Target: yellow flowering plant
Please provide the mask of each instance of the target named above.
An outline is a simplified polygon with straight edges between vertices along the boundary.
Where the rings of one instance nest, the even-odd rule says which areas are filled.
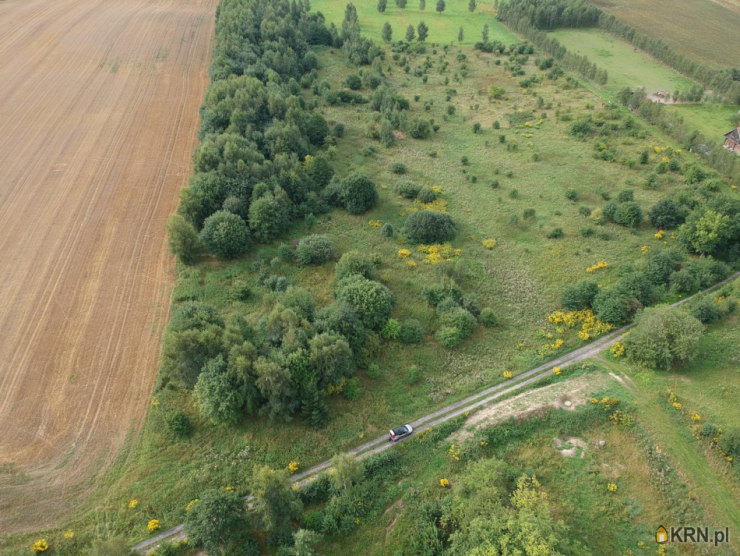
[[[448,479],[444,478],[441,478],[440,480],[440,484],[443,488],[447,488],[449,486],[449,482]]]
[[[613,345],[611,349],[611,353],[614,358],[619,358],[625,355],[626,348],[624,343],[618,342]]]
[[[129,501],[128,506],[129,509],[133,509],[136,508],[139,502],[138,499],[133,499]]]
[[[497,241],[494,239],[485,239],[482,241],[482,245],[487,249],[492,249],[497,245]]]
[[[553,370],[552,369],[554,375],[558,376],[560,375],[562,371],[561,370],[559,367],[554,367]]]
[[[605,269],[609,267],[608,263],[605,261],[600,261],[596,263],[596,264],[589,267],[586,270],[587,273],[592,273],[602,269]]]
[[[289,471],[292,473],[298,472],[299,466],[298,462],[294,461],[291,461],[288,466]]]
[[[150,533],[156,531],[160,529],[160,523],[158,519],[153,519],[149,521],[147,526]]]
[[[511,379],[513,377],[513,373],[510,371],[504,371],[503,374],[503,378],[507,379]]]
[[[68,540],[70,540],[74,538],[74,532],[71,530],[69,530],[64,533],[64,538]]]
[[[44,552],[49,549],[49,545],[45,539],[43,539],[36,541],[31,547],[31,552],[34,553]]]
[[[383,226],[383,222],[380,220],[371,220],[367,223],[372,227],[381,227]]]
[[[618,488],[618,487],[616,484],[612,483],[608,483],[607,486],[608,491],[613,492],[617,492]]]
[[[658,232],[654,234],[654,238],[658,240],[659,240],[663,239],[664,235],[664,231],[663,230],[659,230]]]
[[[404,258],[406,258],[410,256],[411,255],[411,251],[407,249],[403,248],[405,249],[399,249],[397,253],[399,257]]]
[[[196,498],[196,499],[191,500],[187,505],[185,509],[186,512],[190,510],[198,501],[199,503],[199,499]]]
[[[460,449],[454,444],[452,444],[448,452],[455,461],[459,461],[460,459]]]

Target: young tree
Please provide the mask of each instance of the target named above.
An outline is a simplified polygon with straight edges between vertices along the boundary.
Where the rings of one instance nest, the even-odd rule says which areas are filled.
[[[286,193],[281,188],[275,187],[275,194],[267,194],[261,197],[252,203],[249,209],[249,224],[255,237],[262,242],[269,242],[275,239],[287,231],[290,226],[291,203]]]
[[[382,37],[385,42],[390,42],[392,39],[392,29],[391,25],[387,22],[385,22],[382,29]]]
[[[380,125],[380,132],[379,132],[381,144],[385,147],[388,148],[394,145],[395,141],[395,136],[393,132],[393,127],[391,123],[387,118],[383,118]]]
[[[364,464],[360,461],[352,454],[345,453],[334,456],[331,461],[331,466],[334,472],[330,477],[333,487],[337,490],[347,490],[352,488],[353,484],[358,484],[365,478],[365,471]]]
[[[679,229],[679,237],[684,244],[695,253],[704,254],[713,254],[716,249],[732,235],[732,226],[730,217],[719,213],[713,210],[694,210],[689,216],[686,221]]]
[[[396,2],[397,6],[401,9],[403,9],[405,8],[407,4],[407,0],[396,0]]]
[[[310,365],[316,372],[318,389],[325,389],[328,385],[340,383],[341,379],[350,377],[354,370],[352,352],[347,342],[340,335],[333,333],[324,333],[314,336],[309,342],[310,353],[309,358]]]
[[[412,24],[407,27],[406,34],[406,38],[407,42],[412,42],[415,36],[415,30]]]
[[[475,11],[476,7],[476,0],[469,0],[468,7],[468,9],[471,13]]]
[[[444,11],[446,7],[445,0],[438,0],[436,4],[436,11],[440,14]]]
[[[353,275],[341,281],[336,294],[336,300],[349,304],[355,310],[361,321],[366,327],[375,330],[380,330],[390,318],[394,299],[393,294],[383,285],[378,282],[367,279],[359,275]]]
[[[217,211],[206,219],[200,237],[206,249],[221,259],[234,259],[245,253],[250,243],[250,236],[246,223],[238,215],[225,211]]]
[[[482,31],[482,41],[483,43],[487,43],[489,38],[489,28],[488,24],[485,24]]]
[[[199,237],[193,226],[189,223],[180,214],[173,214],[168,217],[167,223],[168,239],[168,245],[171,253],[177,256],[182,263],[188,265],[194,264],[203,250],[203,246]]]
[[[426,0],[420,0],[419,5],[419,9],[422,11],[424,11],[426,6]]]
[[[292,556],[316,556],[315,546],[322,540],[322,535],[311,530],[300,529],[293,534],[294,544],[291,549],[292,553]]]
[[[261,408],[261,412],[268,413],[270,421],[279,416],[288,420],[295,405],[294,392],[292,385],[292,377],[290,370],[264,357],[261,357],[254,362],[254,372],[257,377],[255,384],[267,404]]]
[[[422,21],[421,20],[417,27],[417,31],[418,37],[419,42],[423,42],[427,39],[429,29],[427,25]]]
[[[701,322],[681,307],[660,306],[644,309],[635,319],[636,325],[628,336],[624,340],[628,358],[633,361],[662,370],[670,370],[675,364],[689,362],[695,357],[699,341],[704,331],[704,327]]]
[[[359,214],[375,206],[378,201],[378,193],[374,182],[364,174],[354,172],[343,179],[340,186],[342,202],[344,207],[352,214]]]
[[[242,528],[246,525],[245,520],[245,508],[240,496],[234,492],[229,492],[222,489],[212,489],[204,492],[186,514],[184,526],[189,542],[196,546],[203,546],[208,556],[221,555],[220,543],[229,544],[240,537]]]
[[[464,30],[462,26],[459,28],[458,37],[458,42],[462,42],[464,39]]]
[[[217,358],[209,360],[204,366],[195,386],[194,393],[200,407],[202,414],[216,424],[230,424],[234,425],[238,422],[244,402],[244,397],[227,371],[227,363],[220,354]]]
[[[310,382],[306,387],[303,395],[302,410],[304,416],[308,421],[310,426],[318,430],[325,427],[329,420],[329,412],[324,400],[326,395],[323,390],[319,390],[314,382]]]
[[[252,494],[257,502],[256,509],[267,531],[280,532],[288,530],[288,525],[291,519],[301,518],[303,506],[298,494],[292,488],[287,469],[273,470],[267,466],[255,466],[251,482]]]
[[[384,13],[386,9],[387,5],[387,0],[378,0],[377,9],[379,13]]]

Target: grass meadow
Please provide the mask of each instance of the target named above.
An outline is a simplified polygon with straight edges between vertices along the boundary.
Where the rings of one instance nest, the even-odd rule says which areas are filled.
[[[687,58],[699,61],[711,66],[732,67],[740,67],[740,51],[736,48],[726,46],[725,38],[733,35],[740,26],[740,7],[736,2],[684,0],[667,3],[656,2],[649,0],[594,0],[594,4],[650,37],[658,38]]]
[[[670,105],[666,109],[679,113],[690,127],[696,129],[706,137],[715,140],[723,140],[723,135],[737,126],[740,121],[740,112],[736,106],[720,104],[687,104],[685,105]]]
[[[599,67],[607,71],[609,77],[604,89],[613,94],[625,87],[635,88],[645,87],[649,93],[665,90],[672,94],[676,89],[684,90],[696,84],[677,72],[655,60],[623,41],[599,29],[558,29],[552,33],[569,51],[586,56]]]
[[[362,34],[377,42],[381,42],[381,31],[385,21],[391,24],[393,31],[393,40],[402,40],[409,25],[417,26],[422,19],[429,27],[428,41],[445,44],[459,44],[470,46],[480,41],[484,24],[489,24],[489,40],[498,40],[508,44],[516,42],[516,36],[507,28],[496,20],[493,0],[478,1],[476,11],[472,14],[468,10],[468,1],[454,0],[447,1],[445,11],[441,14],[435,11],[436,0],[427,0],[425,10],[419,10],[419,0],[409,0],[405,9],[400,9],[393,0],[388,1],[385,13],[381,14],[377,11],[377,0],[368,0],[361,2],[355,2]],[[312,11],[320,11],[326,17],[327,23],[333,23],[340,29],[348,0],[311,0]],[[458,34],[460,26],[464,27],[464,39],[462,43],[458,43]]]

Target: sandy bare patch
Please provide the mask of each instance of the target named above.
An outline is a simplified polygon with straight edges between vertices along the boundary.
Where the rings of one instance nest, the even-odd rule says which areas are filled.
[[[564,435],[559,438],[554,438],[553,440],[556,448],[563,457],[575,457],[579,452],[580,447],[580,458],[583,459],[588,445],[584,440],[579,438]]]
[[[134,438],[145,417],[156,373],[174,280],[174,262],[166,247],[165,220],[178,203],[178,192],[192,171],[190,156],[197,139],[198,111],[208,80],[216,0],[9,0],[0,2],[0,174],[0,259],[4,261],[0,289],[0,464],[13,464],[14,481],[0,471],[0,531],[7,533],[49,527],[65,516],[94,485],[93,476],[103,474],[128,440]]]
[[[545,411],[552,408],[562,408],[568,410],[572,410],[579,405],[586,403],[594,391],[609,383],[609,379],[603,374],[591,373],[536,389],[524,392],[508,400],[485,407],[469,416],[463,428],[450,436],[448,440],[459,442],[472,437],[475,430],[495,424],[511,417],[522,418]]]

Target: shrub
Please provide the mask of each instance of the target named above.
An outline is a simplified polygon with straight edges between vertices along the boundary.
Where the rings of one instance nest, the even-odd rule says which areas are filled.
[[[623,190],[618,193],[617,200],[620,203],[630,202],[634,201],[634,192],[631,190]]]
[[[577,311],[586,308],[591,308],[595,297],[599,292],[598,284],[592,280],[583,280],[575,285],[566,287],[561,297],[560,302],[563,307],[571,311]]]
[[[535,217],[536,213],[535,209],[531,208],[527,209],[525,209],[523,213],[523,217],[526,221],[526,219],[531,219]]]
[[[437,195],[433,189],[429,187],[424,187],[419,190],[417,197],[418,200],[423,203],[431,203],[437,199]]]
[[[579,208],[579,213],[585,217],[589,217],[590,216],[592,212],[590,207],[586,206],[582,206],[580,207]]]
[[[324,144],[325,139],[329,134],[329,128],[327,123],[323,116],[317,112],[313,112],[307,119],[306,126],[306,134],[310,142],[314,145],[320,146]]]
[[[392,225],[389,223],[385,223],[381,228],[380,232],[383,237],[389,237],[387,238],[393,237],[394,233],[394,229]]]
[[[417,365],[413,365],[404,369],[403,378],[404,382],[409,385],[413,385],[419,382],[421,378],[421,371]]]
[[[475,122],[473,126],[473,133],[476,134],[480,133],[481,129],[481,125],[479,122]]]
[[[715,425],[708,422],[702,424],[700,431],[700,435],[705,438],[714,438],[719,432],[719,428]]]
[[[355,311],[364,325],[373,330],[378,330],[385,324],[390,317],[394,299],[392,293],[384,286],[377,282],[369,280],[360,275],[355,274],[344,279],[339,282],[336,298],[340,301],[349,304]]]
[[[630,315],[630,309],[628,300],[623,293],[614,288],[601,290],[594,298],[593,303],[593,309],[598,319],[604,322],[615,324],[619,324],[627,320]]]
[[[678,226],[684,222],[686,216],[684,210],[673,201],[669,199],[663,199],[654,205],[650,210],[648,214],[651,222],[656,228],[672,229]]]
[[[343,388],[342,392],[345,398],[351,401],[354,401],[360,398],[362,394],[362,386],[359,379],[357,377],[353,377],[346,382]]]
[[[340,138],[344,137],[345,129],[345,125],[342,123],[336,123],[333,128],[332,133],[335,137]]]
[[[722,432],[719,438],[718,443],[719,448],[728,455],[728,457],[736,458],[740,456],[740,428],[732,427]]]
[[[456,307],[444,312],[440,317],[440,328],[437,334],[437,339],[444,347],[451,348],[459,344],[472,334],[476,325],[475,317],[468,311],[460,307]]]
[[[451,116],[455,114],[456,109],[454,105],[451,104],[446,107],[447,114]]]
[[[589,227],[586,227],[579,229],[579,233],[582,237],[586,238],[591,237],[595,235],[595,232],[593,228]]]
[[[401,326],[400,337],[401,341],[408,344],[419,343],[422,339],[424,335],[424,330],[420,322],[415,319],[406,319]]]
[[[182,263],[188,265],[194,264],[203,250],[203,246],[199,236],[192,225],[188,222],[180,214],[173,214],[168,217],[167,223],[168,239],[168,245],[171,253],[177,256]]]
[[[375,183],[366,176],[355,172],[342,179],[340,189],[343,206],[352,214],[360,214],[373,207],[377,204],[379,198]]]
[[[396,340],[400,337],[402,328],[401,324],[395,319],[391,318],[386,323],[380,331],[380,335],[384,338],[390,340]]]
[[[475,294],[467,294],[463,296],[461,306],[472,314],[473,316],[478,317],[482,310],[480,302]]]
[[[459,301],[451,297],[446,297],[439,302],[436,307],[436,312],[439,317],[445,312],[450,310],[461,306]]]
[[[289,228],[291,221],[291,205],[285,193],[281,190],[276,188],[276,194],[267,194],[254,201],[249,208],[249,224],[255,237],[262,242],[269,242],[280,236]]]
[[[405,226],[405,232],[409,239],[417,243],[440,243],[448,241],[454,238],[456,231],[456,227],[449,214],[425,210],[420,210],[408,216]]]
[[[170,321],[169,328],[170,332],[184,332],[190,330],[198,330],[203,331],[214,325],[223,329],[225,324],[223,319],[216,308],[210,305],[196,301],[186,301],[175,312]]]
[[[403,179],[398,181],[394,187],[394,192],[399,195],[403,197],[408,199],[412,199],[416,198],[422,187],[418,185],[410,180],[406,179]]]
[[[316,307],[316,303],[312,293],[303,288],[299,287],[290,286],[280,300],[283,306],[288,309],[292,309],[299,319],[312,321],[313,320]]]
[[[411,121],[408,130],[409,135],[413,138],[418,139],[426,139],[431,135],[432,131],[432,127],[430,123],[426,120],[415,117]]]
[[[426,302],[431,305],[436,306],[442,302],[445,298],[452,298],[458,305],[462,300],[463,295],[461,289],[454,280],[447,278],[440,283],[439,283],[424,287],[422,291],[422,296]]]
[[[615,213],[613,218],[616,223],[627,227],[634,228],[640,224],[643,218],[642,210],[636,202],[626,202],[619,205]]]
[[[168,430],[173,437],[179,439],[184,439],[189,438],[192,432],[192,428],[189,416],[180,410],[175,410],[168,416],[167,421]]]
[[[349,74],[345,80],[345,84],[348,88],[353,90],[357,90],[361,89],[362,85],[362,81],[359,75],[355,74]]]
[[[497,325],[498,320],[491,308],[486,307],[482,309],[480,313],[479,320],[483,325],[487,327],[492,327]]]
[[[723,316],[720,306],[710,297],[703,297],[692,305],[690,309],[691,315],[704,324],[710,324],[718,321]]]
[[[614,201],[608,201],[601,210],[604,217],[612,221],[614,220],[614,217],[619,207],[618,203]]]
[[[238,215],[225,211],[217,211],[206,219],[200,234],[200,238],[207,251],[222,259],[234,259],[245,253],[250,245],[250,235],[246,223]]]
[[[678,251],[670,250],[656,252],[650,253],[647,258],[647,266],[645,272],[652,282],[656,284],[662,284],[667,282],[672,274],[683,260],[682,256]]]
[[[564,234],[562,228],[558,227],[557,227],[547,233],[546,236],[549,239],[555,239],[562,238]]]
[[[565,195],[566,199],[567,199],[574,202],[578,200],[578,194],[576,190],[571,188],[569,188],[568,190],[567,188]]]
[[[395,162],[391,164],[390,169],[394,174],[399,174],[397,175],[405,174],[407,173],[407,169],[406,167],[403,163],[399,162]]]
[[[699,289],[699,282],[689,269],[682,269],[672,273],[669,278],[670,289],[673,293],[682,294],[690,294]]]
[[[370,280],[374,279],[375,275],[374,266],[371,259],[364,254],[356,250],[352,250],[342,255],[337,263],[335,267],[335,279],[338,282],[352,275],[359,275]]]
[[[305,265],[320,265],[333,260],[336,256],[336,249],[331,239],[325,235],[313,234],[302,238],[299,243],[296,252],[296,256],[300,264]]]
[[[624,338],[627,355],[629,359],[657,369],[668,370],[675,364],[691,361],[696,353],[699,341],[703,333],[703,325],[682,307],[661,306],[646,309],[637,315],[635,326],[629,335]]]
[[[367,374],[369,378],[373,379],[377,379],[381,377],[383,373],[381,369],[377,363],[371,363],[367,369]]]

